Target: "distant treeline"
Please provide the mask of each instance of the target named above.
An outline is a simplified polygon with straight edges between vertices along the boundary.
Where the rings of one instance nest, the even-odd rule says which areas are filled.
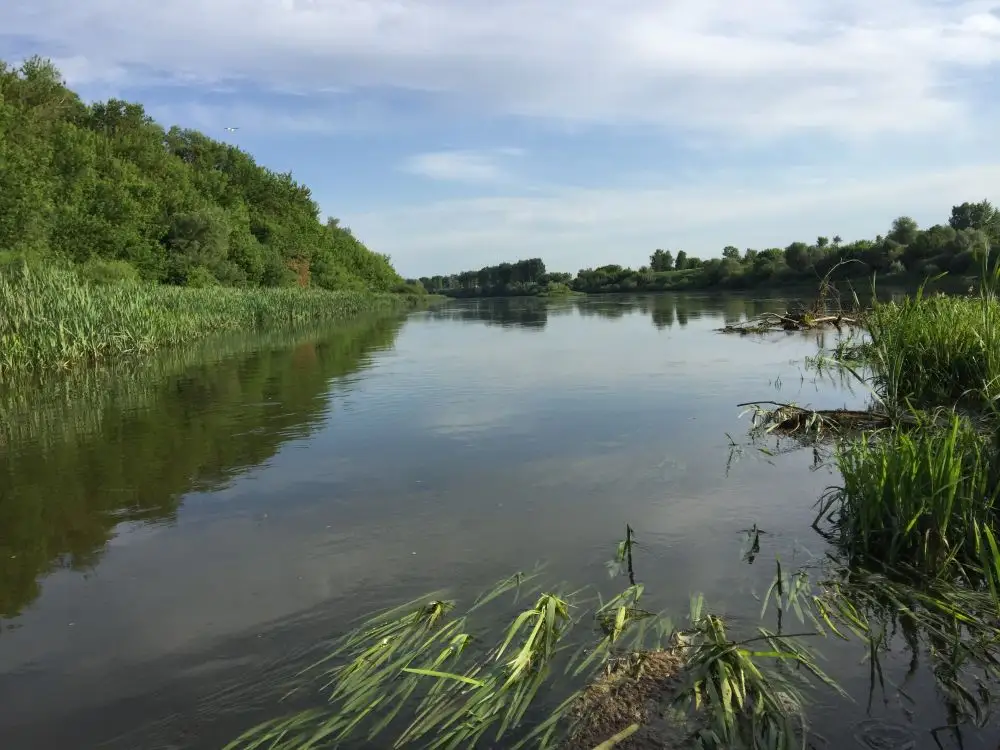
[[[138,279],[178,285],[272,287],[296,285],[355,291],[423,291],[405,287],[386,256],[371,251],[333,218],[323,221],[308,188],[296,182],[289,173],[276,173],[255,163],[250,154],[193,130],[161,127],[146,114],[142,105],[114,99],[88,105],[66,86],[52,63],[36,57],[15,68],[0,61],[0,259],[29,256],[74,264],[95,280]]]
[[[654,250],[647,265],[635,270],[615,264],[581,270],[576,274],[548,272],[543,261],[537,258],[472,270],[446,276],[424,277],[418,280],[428,291],[453,296],[512,296],[556,294],[573,292],[596,293],[722,288],[743,289],[761,286],[778,286],[813,282],[833,271],[834,278],[882,276],[924,278],[944,272],[960,275],[977,271],[991,244],[1000,242],[1000,212],[987,200],[954,206],[948,223],[921,229],[911,217],[897,217],[887,235],[846,243],[838,236],[817,238],[814,243],[794,242],[784,248],[748,249],[741,252],[735,245],[722,249],[721,257],[704,260],[682,251]]]

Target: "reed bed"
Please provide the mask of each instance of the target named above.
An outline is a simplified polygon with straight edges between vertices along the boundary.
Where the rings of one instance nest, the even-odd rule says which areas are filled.
[[[929,575],[953,575],[957,566],[979,562],[975,532],[976,528],[993,528],[997,522],[1000,503],[995,475],[996,457],[989,439],[965,417],[949,412],[945,426],[924,416],[921,426],[900,425],[843,440],[836,450],[836,462],[843,484],[828,491],[820,500],[816,523],[850,560],[862,565],[904,563]]]
[[[210,334],[235,331],[251,332],[286,326],[352,318],[367,312],[389,312],[413,303],[408,296],[291,288],[269,289],[204,288],[198,289],[125,282],[98,284],[85,282],[71,269],[22,265],[16,263],[0,272],[0,378],[19,373],[64,369],[79,365],[144,354],[163,347],[187,343]]]
[[[918,408],[958,404],[991,405],[1000,394],[1000,298],[997,294],[998,276],[984,273],[978,294],[966,296],[925,295],[922,288],[917,294],[900,300],[878,303],[865,315],[864,321],[869,340],[855,346],[841,346],[841,359],[849,358],[868,366],[870,382],[876,395],[886,404]]]

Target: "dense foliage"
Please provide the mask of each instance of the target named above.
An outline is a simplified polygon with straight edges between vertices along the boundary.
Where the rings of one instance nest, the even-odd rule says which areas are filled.
[[[449,275],[420,278],[422,284],[428,291],[455,296],[517,296],[573,291],[589,293],[715,288],[739,289],[767,285],[781,285],[815,281],[833,270],[838,277],[878,275],[923,278],[945,272],[960,275],[977,271],[990,243],[1000,243],[1000,212],[987,200],[954,206],[948,223],[921,230],[911,217],[898,217],[885,236],[845,243],[838,237],[818,237],[814,243],[794,242],[783,248],[741,250],[731,245],[722,250],[721,257],[704,260],[680,251],[654,250],[649,264],[637,270],[614,264],[580,270],[575,277],[566,273],[549,273],[539,258]]]
[[[403,284],[386,256],[372,252],[334,218],[323,222],[309,189],[297,183],[289,173],[276,173],[257,164],[249,154],[196,131],[173,127],[166,131],[146,114],[142,105],[118,100],[86,104],[67,87],[51,63],[36,57],[15,68],[0,62],[0,254],[68,260],[85,267],[88,275],[99,281],[130,278],[190,286],[317,286],[325,289],[391,291]]]

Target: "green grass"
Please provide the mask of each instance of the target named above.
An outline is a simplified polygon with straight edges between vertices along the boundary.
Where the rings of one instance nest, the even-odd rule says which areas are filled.
[[[126,282],[94,283],[84,281],[74,270],[15,263],[0,270],[0,378],[19,373],[64,369],[83,364],[142,354],[167,346],[183,344],[210,334],[231,331],[254,332],[292,325],[351,318],[364,313],[397,310],[415,304],[413,295],[370,294],[355,292],[339,293],[300,288],[244,289],[217,287],[197,289]]]
[[[914,295],[902,300],[876,303],[864,318],[869,341],[857,348],[842,347],[841,356],[856,359],[861,358],[869,369],[872,389],[886,405],[923,407],[964,403],[991,404],[1000,394],[1000,299],[997,295],[997,274],[984,272],[980,280],[980,293],[970,296],[925,296],[922,288]]]
[[[992,528],[998,519],[998,493],[994,475],[995,455],[987,438],[966,418],[950,412],[943,417],[944,423],[924,417],[917,426],[901,425],[843,440],[837,447],[836,461],[843,483],[827,492],[820,501],[816,527],[827,523],[826,534],[854,563],[863,564],[908,565],[930,575],[950,575],[960,566],[979,562],[974,529],[979,527]]]

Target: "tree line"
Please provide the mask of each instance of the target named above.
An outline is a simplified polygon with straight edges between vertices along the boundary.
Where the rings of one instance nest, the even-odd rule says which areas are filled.
[[[537,258],[445,275],[419,278],[419,282],[430,292],[459,297],[549,295],[571,292],[596,293],[720,288],[743,289],[766,285],[786,285],[812,281],[830,274],[834,279],[872,275],[923,278],[944,272],[959,275],[977,271],[992,244],[1000,244],[1000,212],[987,199],[953,206],[948,222],[923,229],[909,216],[895,218],[888,233],[872,239],[844,243],[840,236],[821,236],[811,243],[796,241],[783,248],[749,249],[741,250],[731,245],[724,248],[718,258],[702,259],[680,251],[657,249],[650,255],[649,264],[636,269],[613,264],[579,270],[576,274],[548,272],[543,261]]]
[[[332,290],[423,291],[406,287],[386,256],[370,250],[335,218],[323,220],[308,188],[295,181],[290,172],[278,173],[257,164],[250,154],[191,129],[163,128],[146,114],[142,105],[116,99],[88,104],[68,88],[52,63],[37,56],[16,67],[0,62],[0,260],[21,257],[74,263],[93,280],[136,279],[188,286],[316,286]]]

